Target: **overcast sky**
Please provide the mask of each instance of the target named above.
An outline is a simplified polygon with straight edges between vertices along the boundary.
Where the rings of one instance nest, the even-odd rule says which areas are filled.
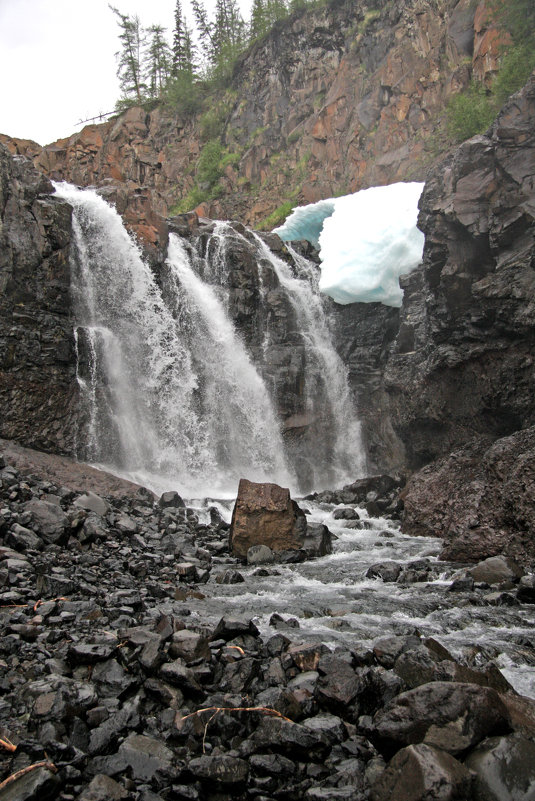
[[[116,72],[117,66],[115,54],[119,48],[118,27],[115,15],[110,11],[107,0],[0,0],[0,132],[16,137],[36,140],[42,146],[81,129],[79,121],[113,110],[120,93]],[[125,14],[138,14],[144,27],[157,23],[167,28],[169,36],[172,29],[175,0],[116,0],[112,4]],[[191,25],[193,21],[187,0],[182,3]],[[246,9],[249,1],[243,0]]]

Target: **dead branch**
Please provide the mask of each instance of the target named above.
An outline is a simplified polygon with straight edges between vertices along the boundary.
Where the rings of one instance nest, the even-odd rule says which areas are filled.
[[[0,783],[0,791],[7,786],[18,779],[25,774],[42,767],[46,768],[53,773],[57,773],[57,769],[55,765],[48,761],[42,761],[28,766],[8,776],[4,781]]]
[[[7,737],[3,737],[5,738],[0,738],[0,746],[11,752],[15,752],[17,748],[17,746],[12,743]]]

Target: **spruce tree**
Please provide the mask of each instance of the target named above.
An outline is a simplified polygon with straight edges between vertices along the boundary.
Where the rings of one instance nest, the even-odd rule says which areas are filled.
[[[164,36],[165,30],[161,25],[153,25],[146,29],[149,37],[145,55],[145,75],[147,82],[150,97],[155,98],[159,96],[163,90],[169,78],[171,69],[171,53]]]
[[[119,39],[122,47],[115,55],[118,62],[118,69],[117,74],[119,78],[122,93],[125,100],[133,100],[139,103],[143,103],[143,92],[145,88],[142,79],[142,48],[144,40],[144,33],[138,17],[126,15],[113,6],[109,5],[110,10],[116,15],[120,29]]]

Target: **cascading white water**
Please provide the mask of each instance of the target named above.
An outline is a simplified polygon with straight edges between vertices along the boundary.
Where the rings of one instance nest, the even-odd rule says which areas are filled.
[[[253,243],[257,251],[258,277],[258,291],[262,300],[261,307],[266,305],[262,274],[265,269],[272,269],[295,312],[306,358],[303,417],[310,421],[319,420],[318,430],[296,442],[292,461],[299,461],[306,476],[300,475],[301,485],[316,489],[339,486],[365,474],[365,452],[362,444],[360,426],[347,379],[347,371],[333,344],[325,309],[326,298],[319,291],[319,273],[314,265],[287,245],[294,262],[296,277],[287,263],[273,253],[261,237],[252,232],[246,237],[226,222],[217,222],[206,246],[207,257],[199,267],[206,281],[226,288],[228,279],[227,252],[231,240],[241,240],[248,250]],[[264,328],[259,339],[258,367],[265,370],[271,334],[268,320],[259,321]],[[287,451],[291,452],[291,445],[287,443]]]
[[[328,402],[330,423],[332,432],[331,457],[327,464],[318,459],[315,472],[315,487],[340,486],[365,474],[365,453],[361,437],[361,428],[349,387],[346,369],[333,344],[324,307],[324,299],[318,288],[318,275],[312,264],[287,245],[288,250],[294,260],[299,278],[294,277],[288,264],[274,254],[257,234],[256,239],[260,256],[271,264],[281,284],[286,290],[299,322],[308,358],[305,389],[307,410],[313,414],[320,403]]]
[[[281,437],[266,391],[213,290],[202,285],[189,266],[187,254],[177,238],[172,238],[169,258],[162,274],[160,287],[138,248],[126,231],[117,212],[93,191],[81,190],[66,184],[58,184],[55,191],[74,207],[75,250],[72,282],[77,328],[77,346],[87,373],[80,376],[80,387],[90,406],[85,457],[157,490],[175,488],[187,496],[234,494],[240,476],[292,485],[292,476],[286,467]]]

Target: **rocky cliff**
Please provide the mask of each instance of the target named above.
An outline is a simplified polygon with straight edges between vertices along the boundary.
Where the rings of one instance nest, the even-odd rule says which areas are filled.
[[[69,251],[71,228],[71,207],[53,196],[53,186],[23,157],[12,157],[0,143],[0,437],[19,440],[28,446],[71,454],[74,448],[77,387],[75,377],[75,357],[69,293],[70,280]]]
[[[165,216],[177,202],[187,203],[188,191],[197,188],[195,206],[204,195],[203,213],[214,218],[235,219],[256,227],[282,204],[297,205],[395,180],[424,179],[427,170],[450,146],[444,130],[444,108],[449,97],[468,83],[472,68],[482,77],[496,68],[495,35],[489,37],[482,6],[477,8],[471,0],[377,0],[369,5],[356,0],[333,0],[326,6],[300,11],[275,26],[272,32],[253,46],[237,66],[231,87],[209,100],[208,109],[189,117],[162,105],[149,112],[135,107],[101,125],[90,125],[78,133],[41,149],[32,143],[8,140],[11,151],[30,155],[39,169],[53,179],[67,180],[82,186],[108,184],[127,223],[148,243],[162,244],[156,212]],[[216,186],[203,184],[198,172],[199,155],[207,139],[216,139],[223,149]]]
[[[502,552],[535,556],[533,521],[535,517],[531,475],[535,461],[533,442],[535,378],[533,359],[535,338],[535,73],[521,92],[511,98],[488,133],[465,142],[453,155],[430,173],[421,200],[420,225],[426,236],[422,267],[406,278],[399,330],[384,372],[393,428],[405,445],[407,467],[414,469],[438,459],[412,478],[407,494],[407,530],[417,533],[434,531],[448,539],[447,553],[458,558],[476,558]]]

